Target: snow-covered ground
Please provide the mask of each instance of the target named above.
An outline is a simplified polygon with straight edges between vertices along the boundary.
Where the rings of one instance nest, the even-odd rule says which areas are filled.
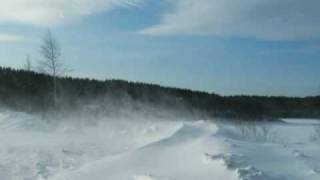
[[[0,179],[7,180],[196,180],[236,180],[240,179],[247,180],[320,180],[320,125],[316,120],[308,121],[292,119],[285,119],[283,123],[263,123],[257,124],[233,123],[198,121],[193,122],[180,120],[170,121],[148,120],[102,119],[93,123],[81,123],[67,122],[59,123],[45,122],[39,118],[22,113],[5,112],[0,112],[0,139],[1,143],[0,150]]]

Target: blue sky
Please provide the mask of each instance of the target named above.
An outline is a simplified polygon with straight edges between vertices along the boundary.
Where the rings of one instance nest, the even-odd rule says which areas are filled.
[[[276,0],[271,0],[267,2],[259,0],[247,0],[243,1],[231,0],[163,0],[159,1],[143,0],[54,0],[50,1],[32,0],[4,0],[4,4],[0,9],[0,65],[21,68],[24,64],[26,55],[30,55],[34,67],[41,58],[39,51],[42,37],[49,27],[60,44],[63,53],[62,60],[74,71],[69,75],[102,79],[114,78],[154,83],[164,85],[214,92],[225,95],[243,94],[262,95],[306,96],[320,94],[320,24],[318,20],[320,13],[316,7],[320,7],[320,2],[313,0],[284,0],[280,2]]]

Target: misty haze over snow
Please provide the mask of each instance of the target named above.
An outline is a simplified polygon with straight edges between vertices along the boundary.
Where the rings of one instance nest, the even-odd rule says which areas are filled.
[[[110,179],[125,180],[172,180],[199,179],[204,180],[215,179],[236,180],[240,179],[251,180],[273,180],[282,179],[299,180],[303,179],[314,180],[319,179],[320,175],[319,156],[319,120],[309,121],[302,119],[285,119],[284,123],[259,123],[255,124],[247,123],[229,123],[221,121],[186,121],[177,119],[173,121],[154,119],[110,119],[106,118],[86,120],[81,123],[77,120],[68,118],[58,122],[45,122],[38,117],[16,112],[2,111],[0,115],[0,131],[2,143],[0,150],[0,178],[8,180],[24,179],[45,180],[85,180],[89,179],[100,180]],[[94,120],[95,124],[89,123]]]

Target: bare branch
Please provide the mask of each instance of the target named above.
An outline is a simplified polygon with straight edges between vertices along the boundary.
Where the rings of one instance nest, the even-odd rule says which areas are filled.
[[[40,52],[44,59],[39,62],[39,71],[45,73],[46,73],[52,76],[53,88],[53,94],[54,106],[56,106],[57,98],[57,85],[58,77],[65,74],[67,71],[67,69],[64,64],[61,60],[61,52],[60,47],[57,41],[53,36],[50,30],[49,30],[43,38],[43,43],[40,48]]]
[[[40,52],[44,59],[39,63],[40,69],[45,72],[51,75],[52,76],[56,76],[60,75],[59,73],[64,67],[64,65],[60,58],[61,56],[61,52],[60,47],[57,41],[53,36],[50,30],[48,30],[48,31],[44,37],[43,38],[43,43],[40,48]]]

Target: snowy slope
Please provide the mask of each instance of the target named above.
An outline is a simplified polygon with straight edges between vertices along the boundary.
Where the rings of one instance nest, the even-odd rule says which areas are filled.
[[[215,133],[217,129],[216,126],[202,122],[191,124],[184,124],[176,133],[169,137],[133,151],[87,165],[80,169],[69,174],[56,177],[54,180],[61,180],[65,179],[70,180],[85,180],[89,179],[102,180],[110,179],[125,180],[176,180],[180,179],[189,180],[199,179],[204,180],[212,180],[213,178],[229,180],[237,179],[236,173],[232,172],[225,168],[221,161],[214,162],[210,162],[206,159],[205,154],[209,149],[218,153],[225,151],[219,148],[222,146],[215,146],[220,142],[208,142],[210,138],[209,137]]]
[[[170,121],[162,122],[151,120],[132,121],[117,119],[118,120],[102,119],[97,124],[93,125],[74,123],[73,120],[66,120],[60,123],[43,121],[40,117],[31,116],[24,113],[20,113],[7,111],[2,111],[0,114],[0,139],[1,143],[0,150],[0,180],[39,180],[48,179],[57,174],[74,170],[90,162],[98,160],[105,157],[123,153],[143,146],[171,135],[174,132],[181,126],[181,122],[174,122]]]
[[[320,179],[320,154],[319,156],[320,147],[319,142],[314,138],[317,126],[312,125],[280,124],[268,125],[268,130],[266,134],[261,132],[266,129],[263,125],[240,125],[227,125],[218,123],[218,125],[208,122],[198,122],[196,123],[187,123],[171,136],[141,148],[122,154],[104,159],[87,165],[75,171],[57,176],[52,180],[85,180],[89,179],[102,180],[110,179],[125,180],[192,180],[196,179],[207,180],[218,179],[231,180],[235,179],[252,180],[316,180]],[[243,133],[245,128],[247,132]]]
[[[0,139],[2,143],[0,147],[0,179],[9,180],[222,180],[320,180],[320,125],[317,120],[309,120],[285,119],[285,123],[263,123],[259,124],[229,123],[201,121],[192,122],[148,120],[106,119],[98,120],[98,124],[90,125],[84,123],[76,124],[72,121],[66,120],[61,123],[49,123],[42,120],[38,117],[31,116],[23,113],[0,112]]]

